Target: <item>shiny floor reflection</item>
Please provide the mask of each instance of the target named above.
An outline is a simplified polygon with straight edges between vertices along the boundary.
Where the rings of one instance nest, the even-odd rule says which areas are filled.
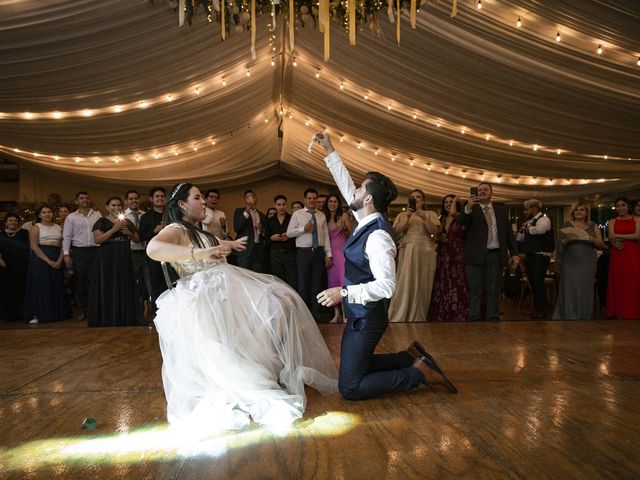
[[[336,395],[324,397],[309,388],[307,408],[303,420],[285,432],[254,428],[196,440],[168,429],[161,376],[161,360],[156,332],[138,328],[108,329],[66,328],[0,329],[0,479],[38,479],[307,479],[542,478],[582,479],[587,478],[640,478],[640,465],[635,460],[640,447],[640,321],[595,321],[587,322],[515,322],[456,324],[391,324],[379,346],[379,352],[399,351],[419,338],[459,388],[458,396],[421,388],[406,393],[353,403]],[[342,325],[327,325],[320,327],[334,358],[338,360]],[[99,429],[85,432],[79,428],[84,417],[94,417]]]

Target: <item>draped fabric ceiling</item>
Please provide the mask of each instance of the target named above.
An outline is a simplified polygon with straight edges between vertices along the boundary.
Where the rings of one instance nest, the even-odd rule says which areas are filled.
[[[280,16],[272,39],[267,14],[257,19],[256,60],[251,58],[249,32],[234,32],[221,42],[219,25],[196,13],[193,26],[178,28],[177,14],[167,3],[124,0],[11,0],[0,5],[0,153],[18,163],[100,183],[148,185],[186,179],[221,187],[245,184],[286,171],[317,181],[331,183],[317,146],[310,155],[306,150],[312,133],[326,127],[356,179],[368,170],[379,170],[391,176],[401,188],[421,187],[431,196],[465,192],[482,179],[493,183],[496,196],[509,202],[532,197],[561,202],[603,194],[632,191],[640,182],[640,30],[640,9],[634,0],[589,2],[549,0],[484,1],[479,11],[475,1],[458,1],[458,16],[450,18],[451,2],[442,0],[422,7],[413,31],[405,14],[401,22],[401,45],[386,15],[357,32],[357,46],[351,46],[340,22],[333,21],[330,62],[323,62],[323,36],[309,24],[297,27],[292,51]],[[519,15],[523,28],[514,26]]]

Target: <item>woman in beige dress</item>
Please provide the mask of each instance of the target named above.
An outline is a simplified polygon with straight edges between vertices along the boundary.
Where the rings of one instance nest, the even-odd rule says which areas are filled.
[[[436,267],[436,243],[433,238],[441,232],[441,225],[436,212],[426,210],[424,191],[415,188],[409,195],[409,205],[407,211],[400,213],[396,218],[393,226],[399,238],[399,245],[397,261],[397,284],[395,293],[391,300],[389,311],[389,322],[426,322],[428,313]]]

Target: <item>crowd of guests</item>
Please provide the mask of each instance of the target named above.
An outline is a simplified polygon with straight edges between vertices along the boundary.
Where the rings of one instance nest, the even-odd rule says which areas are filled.
[[[426,194],[418,188],[410,192],[407,206],[396,216],[393,225],[398,246],[396,291],[389,304],[389,321],[396,322],[499,320],[502,294],[509,292],[510,284],[517,294],[530,293],[532,319],[546,319],[549,313],[547,287],[550,276],[559,285],[553,319],[591,319],[594,312],[594,282],[603,267],[607,273],[598,279],[599,300],[607,317],[640,319],[640,204],[621,196],[614,204],[616,217],[609,221],[605,237],[590,217],[590,206],[580,203],[572,209],[569,220],[556,233],[539,200],[531,199],[523,203],[527,221],[516,231],[505,206],[492,202],[492,185],[483,182],[473,189],[470,198],[462,203],[454,194],[443,197],[439,213],[426,209]],[[63,205],[55,211],[48,205],[40,205],[33,220],[20,225],[21,219],[14,213],[7,214],[0,235],[0,304],[3,320],[22,320],[34,324],[70,318],[87,319],[89,326],[146,325],[154,316],[156,299],[167,289],[171,279],[169,272],[146,255],[146,245],[163,227],[166,192],[161,186],[150,189],[146,212],[141,209],[142,200],[137,190],[109,198],[104,206],[105,216],[93,208],[88,192],[77,192],[74,211]],[[299,293],[317,322],[340,323],[344,319],[340,304],[329,310],[317,303],[318,292],[344,284],[345,259],[342,250],[356,223],[338,194],[320,194],[313,187],[303,191],[303,201],[289,202],[285,195],[275,195],[273,206],[264,213],[258,208],[258,196],[252,189],[244,192],[243,205],[233,210],[232,223],[236,238],[247,237],[247,249],[228,259],[240,267],[277,276]],[[213,188],[205,191],[206,217],[201,226],[220,239],[232,238],[226,216],[219,208],[220,192]]]

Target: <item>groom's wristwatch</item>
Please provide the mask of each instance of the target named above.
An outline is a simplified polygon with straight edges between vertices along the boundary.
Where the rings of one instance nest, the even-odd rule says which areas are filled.
[[[342,286],[341,291],[340,289],[340,294],[342,298],[346,298],[348,295],[348,290],[346,286]]]

